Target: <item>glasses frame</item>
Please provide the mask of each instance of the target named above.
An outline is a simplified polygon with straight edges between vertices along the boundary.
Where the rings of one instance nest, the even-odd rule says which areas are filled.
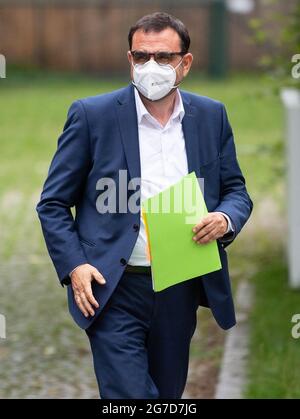
[[[160,65],[169,64],[175,56],[180,56],[182,57],[188,53],[186,52],[174,52],[162,51],[158,51],[153,53],[149,53],[145,51],[133,50],[130,51],[132,57],[135,64],[142,64],[147,62],[150,61],[150,60],[153,55],[154,60]],[[148,59],[141,63],[135,62],[134,55],[137,52],[141,52],[146,54]],[[161,63],[158,61],[157,60],[157,55],[162,53],[166,53],[170,55],[170,58],[167,63]]]

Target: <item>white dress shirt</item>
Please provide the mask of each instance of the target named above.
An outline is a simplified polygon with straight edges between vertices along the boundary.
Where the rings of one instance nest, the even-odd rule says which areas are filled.
[[[167,124],[163,126],[148,112],[141,99],[137,90],[135,88],[135,97],[138,126],[141,175],[141,202],[153,196],[179,181],[184,176],[188,174],[188,168],[184,137],[181,123],[185,113],[180,93],[177,88],[176,97],[173,112]],[[139,234],[131,256],[128,262],[129,265],[148,266],[150,265],[147,255],[147,240],[144,222],[142,216]]]

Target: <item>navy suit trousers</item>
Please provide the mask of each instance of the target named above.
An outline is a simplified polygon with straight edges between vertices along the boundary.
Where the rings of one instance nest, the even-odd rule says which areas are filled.
[[[190,342],[195,330],[197,321],[197,310],[199,303],[199,284],[197,279],[188,280],[158,293],[154,293],[150,275],[142,274],[124,273],[112,295],[100,315],[86,331],[90,341],[93,355],[95,371],[99,387],[100,397],[104,399],[147,399],[164,398],[180,399],[185,387],[188,369]]]

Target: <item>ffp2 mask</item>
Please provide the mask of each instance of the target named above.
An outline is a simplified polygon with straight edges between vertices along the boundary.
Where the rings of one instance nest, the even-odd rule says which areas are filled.
[[[133,83],[140,93],[151,101],[155,101],[161,99],[167,95],[174,88],[178,87],[178,85],[175,85],[176,79],[176,71],[177,67],[181,64],[181,60],[175,68],[169,64],[163,65],[158,64],[155,60],[150,60],[143,64],[133,64]]]

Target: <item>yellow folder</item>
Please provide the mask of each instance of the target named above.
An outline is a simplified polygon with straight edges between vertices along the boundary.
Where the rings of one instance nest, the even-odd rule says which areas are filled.
[[[192,239],[194,235],[192,228],[208,213],[198,180],[194,171],[183,178],[177,183],[156,195],[142,202],[142,209],[148,240],[151,265],[153,287],[154,291],[158,292],[178,283],[221,269],[219,253],[216,241],[201,245],[196,244]]]

